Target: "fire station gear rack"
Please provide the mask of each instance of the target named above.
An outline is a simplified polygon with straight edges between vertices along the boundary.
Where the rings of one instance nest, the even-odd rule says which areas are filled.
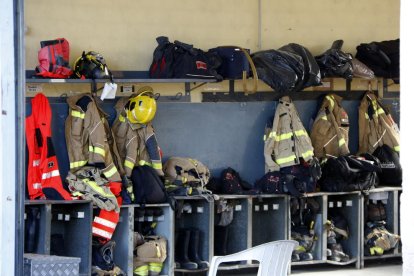
[[[231,254],[266,242],[291,238],[290,195],[219,195],[219,199],[210,200],[204,196],[184,196],[176,197],[177,209],[173,211],[169,204],[149,204],[144,207],[136,204],[121,206],[120,219],[113,237],[116,244],[114,251],[114,262],[129,275],[133,274],[134,265],[133,244],[133,236],[138,222],[151,222],[156,223],[154,230],[157,235],[164,236],[167,240],[167,257],[160,275],[183,275],[194,272],[202,272],[207,270],[188,270],[175,268],[175,260],[176,236],[179,230],[192,228],[200,230],[200,238],[199,255],[202,260],[210,261],[214,254],[215,239],[220,239],[219,233],[215,233],[215,228],[220,220],[218,205],[224,202],[233,208],[233,215],[227,226],[226,253]],[[360,192],[328,193],[308,193],[304,198],[313,198],[319,204],[319,211],[315,217],[315,244],[313,252],[313,260],[292,262],[292,267],[316,264],[353,265],[357,268],[363,268],[365,262],[372,260],[401,257],[401,245],[379,256],[364,256],[364,202],[366,195]],[[32,200],[25,203],[25,213],[30,212],[31,207],[39,210],[37,217],[39,228],[35,253],[42,254],[51,254],[51,241],[53,235],[61,235],[64,241],[64,256],[81,257],[80,275],[89,275],[91,267],[91,241],[92,204],[88,201],[58,201]],[[339,262],[329,260],[327,253],[327,232],[325,226],[330,208],[340,208],[348,223],[349,229],[349,238],[341,242],[344,252],[350,256],[349,261]],[[369,194],[384,192],[389,195],[385,207],[387,216],[386,225],[390,232],[400,234],[399,219],[399,198],[402,188],[394,187],[383,187],[370,190]],[[244,262],[220,267],[221,270],[256,268],[258,263]],[[154,208],[162,209],[162,215],[157,217],[143,215],[145,210]]]

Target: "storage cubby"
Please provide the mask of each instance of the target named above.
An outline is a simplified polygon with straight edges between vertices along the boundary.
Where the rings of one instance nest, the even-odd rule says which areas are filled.
[[[381,255],[372,255],[368,254],[365,242],[365,238],[366,234],[365,230],[367,221],[370,221],[370,217],[368,213],[368,202],[380,204],[384,207],[386,216],[385,223],[385,227],[390,233],[400,235],[400,203],[401,187],[381,187],[370,190],[368,194],[364,196],[364,203],[363,214],[360,216],[363,220],[362,230],[361,235],[362,267],[364,267],[364,261],[399,257],[402,257],[401,244],[399,241],[395,248],[386,251]]]
[[[74,257],[78,257],[82,260],[79,265],[79,275],[89,275],[91,270],[92,215],[92,204],[88,201],[83,200],[73,201],[64,201],[32,200],[25,203],[26,220],[32,210],[37,210],[36,220],[38,220],[39,226],[35,239],[37,239],[35,253],[41,254]],[[30,238],[26,235],[26,239]]]
[[[297,200],[302,200],[304,205],[304,209],[308,209],[308,205],[312,204],[319,206],[315,212],[314,217],[314,224],[313,228],[314,234],[313,248],[311,252],[314,260],[303,260],[292,262],[292,266],[302,265],[317,264],[326,262],[326,233],[324,230],[324,224],[326,220],[326,212],[323,211],[326,209],[326,201],[324,197],[323,193],[311,193],[304,195],[306,196]],[[289,239],[292,239],[292,228],[294,228],[292,224],[292,219],[291,208],[287,208],[289,213],[287,222],[288,227]],[[289,202],[294,198],[290,197]]]
[[[213,218],[214,201],[212,197],[194,196],[176,196],[175,222],[174,232],[175,246],[183,246],[182,243],[178,244],[177,240],[182,232],[183,230],[198,231],[199,236],[198,249],[198,255],[201,260],[209,262],[213,255],[213,241],[214,233],[213,224],[214,216]],[[192,270],[181,268],[176,268],[175,272],[193,272],[207,270],[205,269],[196,269]],[[190,244],[189,247],[196,246]],[[170,240],[174,240],[172,236]],[[172,255],[176,257],[176,254]]]
[[[331,218],[334,213],[338,214],[345,220],[344,225],[341,220],[341,225],[334,226],[343,229],[346,224],[348,228],[348,238],[337,238],[337,240],[342,246],[343,252],[349,256],[349,260],[345,260],[341,259],[340,261],[327,259],[327,262],[336,265],[346,265],[355,263],[356,268],[360,268],[360,259],[361,253],[360,249],[361,239],[360,233],[361,225],[361,221],[360,216],[362,208],[362,196],[360,192],[354,191],[356,192],[340,193],[326,193],[324,197],[326,201],[325,215],[327,220]],[[328,241],[326,244],[326,248],[328,248]]]
[[[133,258],[134,260],[133,249],[134,232],[142,232],[144,227],[154,223],[152,226],[155,235],[166,237],[167,243],[167,257],[163,264],[163,268],[160,275],[173,275],[174,267],[174,239],[173,235],[174,231],[174,214],[169,204],[165,203],[166,204],[148,204],[144,207],[139,205],[122,205],[120,213],[120,219],[112,239],[117,243],[114,251],[114,262],[128,275],[133,275],[134,265]]]
[[[253,201],[252,205],[253,209],[252,214],[252,246],[258,245],[272,241],[288,239],[289,234],[287,225],[288,223],[288,211],[289,205],[288,196],[284,195],[262,195],[264,196],[253,197]]]

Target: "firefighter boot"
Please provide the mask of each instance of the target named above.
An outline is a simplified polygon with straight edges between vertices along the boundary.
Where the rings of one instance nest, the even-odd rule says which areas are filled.
[[[191,229],[190,239],[190,243],[188,254],[189,259],[193,262],[197,263],[198,267],[198,269],[204,269],[209,267],[209,263],[206,261],[202,261],[200,257],[199,256],[199,248],[202,248],[200,236],[200,230],[196,229]]]
[[[227,255],[227,251],[228,231],[228,226],[215,226],[214,245],[214,255],[218,256],[222,256]]]
[[[115,241],[110,240],[107,242],[103,244],[96,240],[93,240],[92,245],[92,265],[96,267],[101,270],[110,271],[114,269],[113,254],[113,249],[115,245]]]
[[[25,223],[25,245],[24,252],[27,253],[34,253],[36,250],[37,240],[38,236],[39,222],[39,209],[37,208],[28,208],[27,213],[27,217]]]
[[[178,262],[181,269],[186,269],[193,270],[198,268],[198,267],[197,263],[189,261],[188,254],[190,239],[190,230],[184,229],[180,231],[179,230],[177,241],[175,248],[176,254],[176,262]]]

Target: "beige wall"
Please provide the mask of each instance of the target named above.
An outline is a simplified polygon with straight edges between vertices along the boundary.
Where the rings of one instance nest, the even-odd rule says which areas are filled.
[[[39,48],[39,41],[61,37],[68,39],[71,47],[71,63],[81,54],[82,50],[95,50],[104,55],[111,70],[148,70],[156,43],[155,38],[160,35],[165,35],[172,39],[194,44],[198,48],[206,49],[220,45],[236,44],[253,50],[275,48],[294,41],[307,47],[315,56],[330,47],[333,40],[341,38],[345,41],[343,49],[354,54],[358,43],[379,40],[394,39],[399,37],[399,12],[400,2],[396,0],[269,0],[177,0],[173,1],[163,0],[144,1],[140,0],[90,0],[86,1],[76,0],[26,0],[25,4],[26,44],[26,69],[34,69],[37,63],[37,52]]]

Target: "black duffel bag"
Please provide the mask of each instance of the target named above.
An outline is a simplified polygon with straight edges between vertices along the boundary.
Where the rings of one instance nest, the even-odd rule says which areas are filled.
[[[353,156],[342,156],[338,157],[333,157],[328,159],[322,167],[322,176],[319,182],[321,191],[331,192],[368,191],[378,185],[378,174],[381,170],[373,157],[372,160],[363,159]]]
[[[397,84],[399,79],[400,57],[400,43],[399,39],[385,41],[366,43],[362,43],[357,47],[356,58],[358,59],[366,65],[372,70],[377,77],[381,77],[392,78]]]

